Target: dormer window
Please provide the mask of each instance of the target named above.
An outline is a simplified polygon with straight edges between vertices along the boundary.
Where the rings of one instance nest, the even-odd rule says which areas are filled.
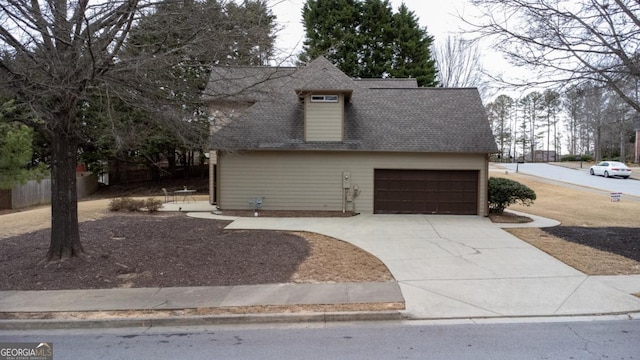
[[[337,103],[339,99],[339,95],[312,95],[311,98],[311,102],[318,102],[333,103]]]

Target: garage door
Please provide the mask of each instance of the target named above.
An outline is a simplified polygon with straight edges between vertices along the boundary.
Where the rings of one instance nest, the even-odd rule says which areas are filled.
[[[477,214],[478,188],[479,171],[475,170],[400,170],[376,169],[374,187],[374,212],[380,214],[448,214],[471,215]]]

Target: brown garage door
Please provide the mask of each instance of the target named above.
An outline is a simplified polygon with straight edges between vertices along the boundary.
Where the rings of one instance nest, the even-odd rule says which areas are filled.
[[[380,214],[448,214],[471,215],[477,214],[478,189],[478,179],[479,175],[477,170],[398,170],[376,169],[374,187],[374,212]]]

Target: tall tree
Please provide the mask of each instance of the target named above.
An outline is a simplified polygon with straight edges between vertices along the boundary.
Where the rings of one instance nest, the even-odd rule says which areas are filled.
[[[392,68],[394,34],[393,22],[394,14],[388,0],[365,0],[361,7],[360,20],[360,26],[358,29],[359,37],[359,70],[355,77],[368,78],[381,77],[382,74],[389,73]]]
[[[553,140],[553,148],[557,155],[559,152],[559,145],[557,142],[558,135],[557,126],[558,120],[559,122],[558,114],[560,106],[560,95],[556,92],[552,90],[545,90],[542,96],[542,117],[543,121],[540,127],[547,131],[545,135],[546,143],[546,158],[543,160],[549,163],[550,159],[551,143]],[[555,162],[557,159],[554,159]]]
[[[482,70],[482,65],[480,61],[480,52],[478,46],[474,41],[465,39],[461,37],[455,37],[449,36],[442,42],[435,46],[435,56],[438,72],[438,81],[440,86],[447,87],[477,87],[481,88],[484,84]]]
[[[151,43],[139,44],[145,48],[132,52],[131,33],[142,17],[152,14],[158,9],[155,1],[137,0],[121,0],[94,2],[87,0],[62,1],[13,0],[0,2],[0,72],[3,76],[0,86],[28,105],[42,122],[51,140],[52,205],[51,240],[46,259],[53,260],[82,255],[84,251],[79,237],[75,170],[83,122],[79,114],[79,105],[85,102],[94,89],[108,89],[111,96],[117,97],[129,105],[143,108],[156,121],[180,123],[192,115],[194,109],[185,106],[185,99],[195,99],[200,95],[198,87],[184,85],[179,81],[168,81],[160,75],[182,67],[191,60],[184,55],[198,53],[198,58],[221,59],[216,55],[225,54],[239,42],[251,41],[244,34],[236,34],[233,24],[221,24],[204,16],[190,17],[189,27],[179,30],[187,35],[172,43],[167,37],[150,35]],[[184,0],[182,4],[205,4],[212,7],[218,6],[216,1],[199,2]],[[212,32],[211,23],[227,26],[227,32]],[[168,15],[164,33],[175,28]],[[179,1],[166,0],[159,3],[168,5]]]
[[[302,16],[305,32],[304,51],[299,55],[299,60],[304,63],[312,60],[320,56],[324,56],[349,76],[358,76],[360,57],[358,53],[359,41],[358,29],[361,21],[360,16],[362,4],[357,0],[307,0],[302,10]]]
[[[514,100],[510,97],[506,95],[500,95],[492,102],[486,106],[487,112],[500,153],[500,158],[503,159],[513,155],[510,146],[512,136],[511,135],[511,126],[510,126],[514,111]]]
[[[420,27],[418,18],[413,11],[410,11],[406,5],[402,3],[397,13],[393,15],[393,50],[392,65],[390,73],[391,77],[398,78],[405,78],[414,77],[420,86],[431,87],[438,85],[436,63],[431,53],[431,48],[434,38],[427,33],[426,29]]]
[[[636,110],[640,112],[640,103],[638,98],[624,89],[624,85],[630,79],[640,79],[640,1],[634,0],[471,0],[481,13],[476,20],[466,19],[475,26],[481,36],[491,37],[495,39],[495,46],[507,56],[514,64],[544,70],[533,79],[529,79],[529,83],[553,82],[561,85],[591,82],[608,87]]]
[[[581,94],[581,89],[574,86],[566,91],[562,99],[562,106],[567,116],[567,121],[564,123],[568,133],[568,150],[571,155],[575,155],[582,154],[582,150],[579,146],[579,139],[578,134],[580,127],[580,112],[582,99]]]
[[[302,11],[306,37],[303,50],[299,57],[300,62],[307,62],[321,55],[326,57],[348,76],[359,78],[405,77],[416,78],[420,86],[433,86],[437,85],[435,62],[432,58],[430,49],[433,39],[418,23],[418,17],[403,4],[395,14],[388,0],[307,0]]]
[[[537,147],[537,142],[541,137],[538,132],[540,125],[539,121],[542,115],[542,111],[543,95],[537,91],[532,91],[518,101],[522,109],[522,122],[527,124],[522,127],[523,131],[526,129],[529,134],[522,134],[523,138],[523,156],[528,152],[532,162],[537,161],[535,154]],[[529,144],[528,148],[524,146],[525,142]]]

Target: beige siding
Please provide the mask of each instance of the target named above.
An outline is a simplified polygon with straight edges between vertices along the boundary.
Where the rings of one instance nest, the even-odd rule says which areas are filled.
[[[464,155],[442,154],[345,152],[336,153],[316,152],[283,152],[269,151],[247,153],[219,154],[219,194],[218,203],[221,209],[249,209],[249,199],[261,196],[265,196],[263,208],[267,210],[325,210],[338,211],[342,210],[342,172],[349,171],[351,175],[351,185],[358,185],[361,191],[355,202],[357,212],[373,213],[373,205],[374,169],[480,170],[479,187],[478,214],[486,215],[487,162],[485,154],[468,154]],[[352,210],[352,205],[348,204],[347,210]]]
[[[309,142],[320,141],[343,141],[343,125],[344,97],[340,94],[338,103],[310,102],[310,95],[305,98],[305,140]]]

